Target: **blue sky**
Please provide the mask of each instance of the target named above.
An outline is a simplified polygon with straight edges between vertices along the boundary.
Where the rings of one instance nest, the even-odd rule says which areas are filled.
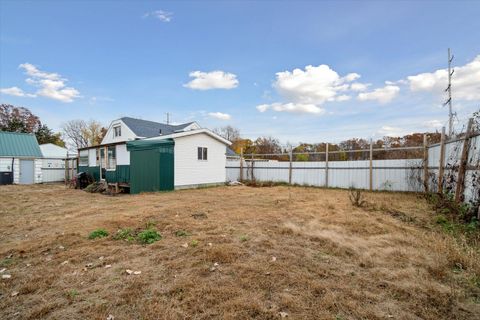
[[[447,109],[441,106],[445,96],[447,48],[451,47],[455,55],[454,106],[461,121],[480,107],[480,2],[336,1],[257,1],[171,2],[149,1],[4,1],[0,2],[0,102],[29,107],[49,126],[58,130],[63,122],[72,119],[95,119],[106,125],[112,120],[125,115],[163,122],[168,111],[175,122],[198,121],[202,126],[212,128],[229,124],[239,128],[243,136],[252,138],[265,135],[277,136],[284,143],[327,141],[337,142],[348,137],[376,137],[437,129],[447,123]]]

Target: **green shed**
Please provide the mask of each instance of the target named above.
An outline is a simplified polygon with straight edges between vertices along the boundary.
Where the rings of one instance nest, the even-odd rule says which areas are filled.
[[[174,190],[174,139],[165,139],[163,140],[137,140],[127,142],[127,149],[130,153],[130,194],[136,194],[141,192],[160,191],[167,191]]]

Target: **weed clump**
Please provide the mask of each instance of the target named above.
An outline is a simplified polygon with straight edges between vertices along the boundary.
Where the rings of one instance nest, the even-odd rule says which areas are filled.
[[[110,234],[104,229],[98,229],[91,232],[88,237],[90,239],[94,239],[107,237]]]
[[[153,229],[146,229],[138,234],[137,238],[140,243],[145,244],[151,244],[159,240],[161,240],[162,237],[160,233]]]
[[[352,188],[350,188],[349,191],[349,199],[353,206],[358,207],[362,207],[368,202],[366,202],[362,193],[361,190]]]
[[[199,243],[199,241],[194,239],[194,240],[191,241],[190,244],[191,247],[197,247]]]

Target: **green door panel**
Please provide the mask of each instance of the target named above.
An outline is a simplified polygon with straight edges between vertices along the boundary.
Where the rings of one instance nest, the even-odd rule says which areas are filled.
[[[170,139],[166,140],[150,141],[133,141],[127,143],[127,148],[130,152],[130,193],[135,194],[142,192],[161,191],[168,191],[174,189],[174,142]]]

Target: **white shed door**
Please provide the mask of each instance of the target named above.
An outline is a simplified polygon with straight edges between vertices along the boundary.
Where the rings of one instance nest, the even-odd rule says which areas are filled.
[[[34,182],[34,161],[32,160],[20,160],[20,176],[19,183],[22,184],[33,184]]]

